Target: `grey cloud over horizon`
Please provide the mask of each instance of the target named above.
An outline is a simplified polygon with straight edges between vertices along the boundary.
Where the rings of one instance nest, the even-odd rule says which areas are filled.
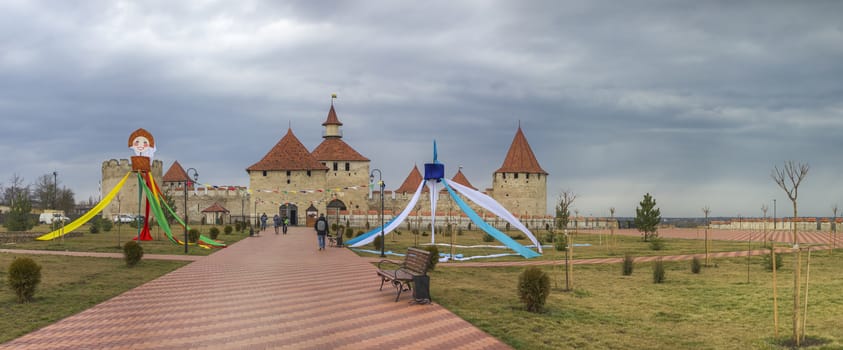
[[[96,195],[102,161],[130,156],[124,142],[133,129],[144,126],[154,134],[160,150],[155,155],[168,166],[174,161],[199,169],[203,183],[249,185],[245,168],[259,160],[290,128],[310,150],[319,143],[332,92],[339,95],[336,105],[347,142],[383,171],[388,188],[397,188],[414,165],[429,160],[434,138],[450,175],[460,166],[476,187],[488,188],[520,123],[543,168],[550,173],[548,185],[549,210],[561,190],[569,189],[580,195],[575,205],[581,214],[608,215],[608,207],[617,207],[619,216],[630,216],[645,192],[653,193],[665,216],[701,216],[700,207],[710,205],[714,216],[760,216],[760,204],[787,199],[770,178],[770,169],[786,160],[806,161],[813,167],[800,192],[800,212],[814,216],[831,215],[830,205],[842,201],[841,164],[835,151],[843,146],[843,25],[839,19],[843,5],[836,2],[797,2],[775,1],[677,3],[653,1],[621,4],[601,1],[459,2],[219,2],[0,2],[0,152],[5,171],[0,172],[0,185],[17,173],[30,182],[57,169],[60,183],[74,189],[78,201]]]

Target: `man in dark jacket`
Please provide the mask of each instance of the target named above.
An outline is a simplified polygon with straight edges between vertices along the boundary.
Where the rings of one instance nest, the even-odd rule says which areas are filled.
[[[319,250],[324,250],[325,246],[325,240],[327,235],[328,227],[328,223],[324,216],[324,214],[320,214],[319,218],[316,222],[314,226],[317,234]]]

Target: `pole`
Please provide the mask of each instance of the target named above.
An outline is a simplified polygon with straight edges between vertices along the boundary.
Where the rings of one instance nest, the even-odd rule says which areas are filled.
[[[377,172],[378,174],[378,182],[380,189],[380,199],[381,205],[380,209],[381,231],[381,257],[385,257],[384,246],[385,248],[385,242],[384,219],[384,192],[385,184],[382,179],[382,173],[380,169],[373,169],[370,173],[370,184],[374,184],[374,173]]]
[[[54,181],[53,198],[53,204],[52,202],[53,209],[57,209],[57,203],[56,205],[57,199],[57,171],[54,171],[53,173],[54,177]]]
[[[773,229],[775,233],[777,223],[776,222],[776,199],[773,199],[774,206],[773,221],[774,226]]]
[[[184,253],[187,254],[188,252],[188,230],[187,211],[188,213],[187,201],[188,197],[187,188],[189,181],[189,179],[185,179],[183,182],[184,204],[184,212],[185,220],[183,228],[184,228]]]
[[[381,179],[380,184],[380,194],[381,208],[380,212],[381,220],[381,257],[385,257],[385,253],[384,251],[385,247],[385,243],[384,212],[384,194],[385,184]]]

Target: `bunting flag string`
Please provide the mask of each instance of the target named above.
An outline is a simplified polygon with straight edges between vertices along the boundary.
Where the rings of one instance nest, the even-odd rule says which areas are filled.
[[[251,194],[256,192],[263,193],[296,194],[319,193],[335,193],[349,190],[370,189],[370,185],[329,188],[306,189],[294,190],[262,189],[251,189],[234,186],[216,185],[190,181],[188,185],[193,185],[195,195],[200,187],[207,193],[208,189],[221,190],[219,189],[230,191],[240,191]]]

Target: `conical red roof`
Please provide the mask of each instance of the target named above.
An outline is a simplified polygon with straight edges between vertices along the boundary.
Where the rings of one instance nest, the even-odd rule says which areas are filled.
[[[207,208],[200,211],[204,213],[209,212],[217,212],[228,213],[229,211],[216,202],[213,205]]]
[[[188,175],[178,161],[174,161],[174,162],[162,178],[163,182],[178,182],[189,181],[190,179]]]
[[[396,193],[414,193],[420,184],[424,180],[419,170],[417,165],[414,165],[414,167],[402,184],[399,188],[394,191]],[[423,190],[427,190],[426,186]]]
[[[548,174],[539,164],[528,142],[522,131],[521,127],[519,126],[502,166],[494,173],[531,173]]]
[[[473,186],[472,186],[461,170],[461,167],[451,180],[457,183],[470,188],[474,190],[478,189]]]
[[[339,121],[334,108],[333,103],[332,103],[326,120],[322,125],[322,126],[331,125],[337,125],[342,126],[343,124]]]
[[[370,160],[360,154],[340,138],[325,138],[322,143],[313,150],[312,154],[314,158],[320,161],[329,161],[333,160],[344,161],[368,161]]]
[[[313,156],[297,138],[289,128],[286,134],[260,161],[245,169],[248,171],[268,171],[301,170],[327,170],[328,168],[316,159]]]

